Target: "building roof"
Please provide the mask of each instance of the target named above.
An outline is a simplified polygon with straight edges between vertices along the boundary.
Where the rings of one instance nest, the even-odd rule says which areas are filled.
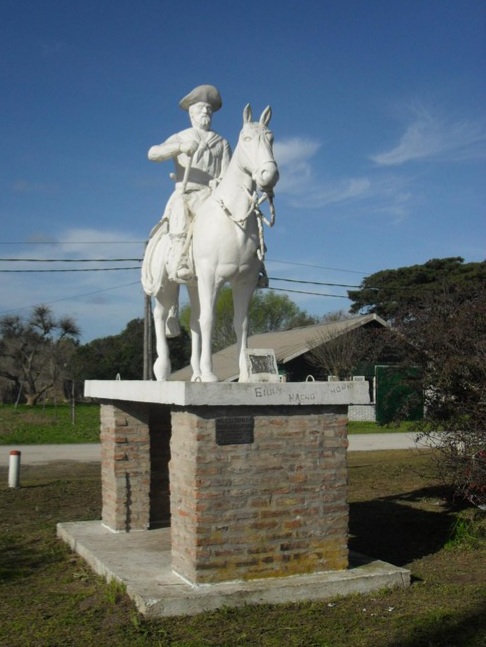
[[[386,327],[387,323],[375,314],[368,314],[340,321],[295,328],[285,331],[271,332],[249,336],[248,341],[248,348],[273,349],[276,357],[277,363],[281,365],[286,363],[322,344],[324,340],[328,341],[341,335],[374,322]],[[213,354],[213,369],[221,381],[235,381],[239,375],[236,343],[224,349]],[[170,379],[186,381],[191,379],[192,372],[191,367],[187,366],[172,373]]]

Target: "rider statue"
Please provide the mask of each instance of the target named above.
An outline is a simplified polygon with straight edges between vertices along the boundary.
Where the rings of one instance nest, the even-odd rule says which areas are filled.
[[[169,235],[171,242],[167,264],[169,276],[173,281],[184,282],[193,278],[193,266],[190,252],[191,232],[191,224],[198,206],[209,196],[221,179],[230,161],[231,151],[229,143],[218,134],[211,130],[212,114],[221,108],[222,102],[219,91],[213,85],[200,85],[195,88],[178,103],[182,109],[188,111],[191,123],[191,127],[173,135],[161,144],[152,146],[148,152],[148,160],[160,162],[173,158],[176,172],[170,175],[176,182],[174,191],[168,201],[161,221],[151,233],[152,237],[158,230],[160,235]]]

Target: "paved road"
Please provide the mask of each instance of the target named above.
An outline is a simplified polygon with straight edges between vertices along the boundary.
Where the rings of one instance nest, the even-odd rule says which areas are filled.
[[[45,464],[54,461],[100,462],[100,444],[94,443],[90,444],[52,445],[34,445],[0,446],[0,466],[8,466],[10,451],[14,449],[21,451],[21,465]],[[349,451],[358,451],[388,450],[412,448],[416,446],[414,440],[414,435],[409,433],[383,433],[381,434],[362,434],[349,436]]]
[[[12,450],[19,450],[21,453],[21,465],[45,464],[54,461],[63,461],[70,460],[80,462],[101,462],[101,445],[98,443],[91,443],[92,444],[38,445],[0,446],[0,466],[8,465],[10,452]]]

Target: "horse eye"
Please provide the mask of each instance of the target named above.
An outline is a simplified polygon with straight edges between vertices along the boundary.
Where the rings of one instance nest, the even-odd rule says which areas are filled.
[[[252,140],[253,139],[249,136],[245,136],[244,139],[245,142],[248,142]]]

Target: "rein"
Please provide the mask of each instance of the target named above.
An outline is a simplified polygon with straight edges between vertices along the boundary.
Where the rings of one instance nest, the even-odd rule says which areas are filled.
[[[241,187],[247,192],[250,203],[247,213],[241,218],[236,218],[224,202],[222,198],[218,198],[213,195],[211,196],[217,203],[226,215],[239,227],[243,229],[247,221],[252,214],[255,214],[257,220],[259,239],[259,246],[257,253],[259,260],[263,262],[265,255],[265,249],[263,223],[272,228],[275,223],[276,214],[273,200],[274,196],[273,192],[269,193],[263,191],[260,197],[255,189],[252,194],[247,187]],[[270,219],[267,219],[259,207],[267,200],[269,201],[270,215]]]

